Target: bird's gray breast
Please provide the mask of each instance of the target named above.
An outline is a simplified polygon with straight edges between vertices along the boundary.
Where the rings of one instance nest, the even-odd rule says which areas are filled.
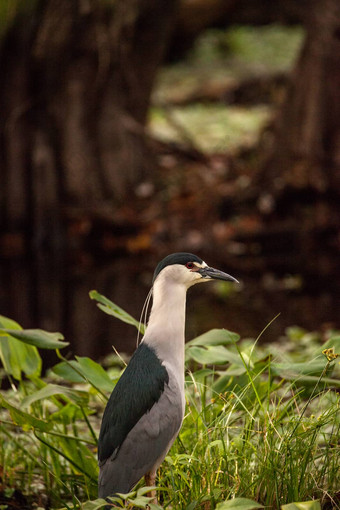
[[[104,497],[120,492],[128,492],[146,473],[154,473],[164,459],[179,431],[182,423],[184,411],[183,405],[182,392],[177,380],[169,373],[169,382],[164,386],[164,390],[159,399],[148,412],[143,415],[128,434],[119,449],[114,455],[100,464],[99,489],[99,497]]]

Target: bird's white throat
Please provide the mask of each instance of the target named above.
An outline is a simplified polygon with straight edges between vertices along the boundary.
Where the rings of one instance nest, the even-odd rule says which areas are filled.
[[[153,303],[147,328],[143,341],[155,349],[157,355],[161,361],[166,361],[166,365],[172,367],[181,380],[184,378],[184,359],[185,325],[186,297],[187,288],[184,284],[170,280],[161,278],[156,280],[153,290]]]

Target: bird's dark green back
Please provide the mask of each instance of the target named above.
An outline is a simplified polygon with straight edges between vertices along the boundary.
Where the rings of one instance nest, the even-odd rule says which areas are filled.
[[[98,455],[99,463],[117,453],[121,445],[130,431],[144,414],[149,411],[154,404],[158,401],[164,390],[164,385],[169,382],[169,377],[166,369],[158,358],[154,350],[147,345],[142,343],[135,352],[128,365],[115,387],[110,397],[104,412],[100,433],[98,445]]]

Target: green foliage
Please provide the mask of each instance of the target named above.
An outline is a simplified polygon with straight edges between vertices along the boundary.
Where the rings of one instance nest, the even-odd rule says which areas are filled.
[[[334,508],[340,508],[337,497],[340,462],[339,436],[340,432],[339,401],[339,368],[340,336],[330,333],[327,342],[322,345],[319,336],[297,328],[289,328],[285,337],[275,344],[259,346],[256,340],[240,340],[238,334],[225,330],[211,330],[186,344],[186,359],[189,370],[186,380],[187,411],[179,437],[161,466],[157,489],[162,507],[191,510],[202,508],[222,510],[251,510],[265,506],[287,510],[320,510],[322,504],[331,501]],[[52,508],[95,510],[105,507],[105,500],[96,499],[97,464],[96,449],[100,421],[105,402],[118,377],[111,379],[101,365],[84,356],[69,360],[62,356],[58,349],[68,344],[60,341],[63,336],[36,330],[23,330],[16,322],[1,317],[0,352],[3,370],[11,380],[11,389],[0,394],[0,464],[3,469],[3,486],[9,488],[17,487],[30,494],[46,492],[52,502]],[[113,498],[111,503],[117,508],[144,508],[147,504],[154,510],[161,508],[151,502],[142,481],[132,493]],[[108,299],[93,291],[91,295],[104,311],[136,327],[139,323]],[[50,349],[54,341],[60,360],[45,377],[41,377],[41,359],[36,344]],[[117,355],[115,362],[122,370],[123,364]]]
[[[31,14],[34,10],[38,1],[39,0],[0,0],[0,44],[3,37],[5,36],[6,32],[11,26],[18,15],[20,16],[27,15]]]
[[[183,143],[189,141],[204,152],[212,153],[221,152],[236,153],[243,148],[251,148],[257,144],[261,132],[271,121],[273,113],[272,108],[262,103],[245,107],[227,104],[233,96],[236,84],[261,77],[265,80],[278,73],[287,73],[291,71],[302,46],[304,35],[303,28],[296,26],[269,25],[267,26],[234,26],[227,29],[217,29],[205,30],[196,41],[193,49],[184,60],[165,66],[160,70],[153,96],[153,107],[150,111],[150,129],[156,137],[169,142]],[[272,90],[272,98],[275,103],[282,93],[275,86]]]
[[[7,468],[4,484],[19,486],[18,470],[25,481],[26,491],[31,485],[32,479],[44,484],[46,491],[52,494],[60,493],[54,500],[62,502],[64,497],[69,501],[76,494],[83,494],[85,498],[96,494],[97,464],[95,455],[96,437],[91,421],[91,416],[94,412],[90,402],[91,398],[101,394],[101,386],[108,390],[110,381],[102,367],[93,361],[86,358],[79,358],[75,361],[62,363],[71,365],[72,370],[82,384],[82,388],[68,387],[66,378],[58,378],[58,384],[41,377],[42,360],[37,348],[55,349],[62,360],[59,350],[69,344],[61,341],[63,335],[39,330],[23,330],[16,322],[4,317],[0,317],[0,356],[5,373],[10,377],[12,389],[0,396],[1,412],[0,432],[2,439],[1,464]],[[18,435],[17,426],[22,430]]]
[[[216,510],[252,510],[258,508],[263,508],[263,506],[256,502],[248,499],[246,498],[235,498],[230,500],[220,503],[216,506]]]
[[[71,382],[82,382],[86,381],[90,383],[92,387],[96,388],[100,392],[112,392],[114,386],[113,382],[107,374],[101,365],[87,357],[80,357],[76,356],[76,362],[74,359],[70,361],[66,360],[54,366],[52,369],[55,374]]]
[[[281,506],[282,510],[321,510],[321,507],[319,501],[315,501],[297,502],[291,503],[284,505]]]
[[[36,348],[23,342],[11,335],[10,335],[8,331],[19,332],[23,329],[15,322],[0,315],[0,358],[6,372],[8,374],[20,381],[23,372],[28,377],[39,376],[41,372],[41,359]],[[8,328],[7,332],[5,328]]]
[[[191,497],[199,506],[208,492],[212,508],[223,497],[228,503],[226,507],[222,504],[216,508],[228,508],[230,498],[251,497],[266,506],[279,507],[285,503],[316,497],[322,497],[324,489],[334,493],[338,484],[336,471],[340,468],[339,446],[335,446],[340,429],[339,412],[339,397],[334,390],[335,384],[339,384],[339,366],[323,357],[319,346],[320,355],[315,359],[306,357],[304,366],[295,366],[297,373],[296,379],[291,381],[291,375],[285,379],[283,372],[276,372],[277,360],[268,353],[273,350],[281,351],[276,357],[293,359],[298,354],[289,352],[291,345],[255,347],[254,342],[245,341],[228,348],[231,354],[239,357],[230,361],[224,370],[207,367],[203,370],[193,372],[188,380],[188,412],[181,433],[181,443],[178,448],[179,462],[184,452],[194,452],[194,457],[181,474],[191,481]],[[200,471],[205,473],[206,489],[202,488],[202,479],[194,480],[199,461]],[[173,448],[171,463],[177,473],[181,468],[172,461],[176,455]],[[315,373],[313,382],[303,374],[311,372]],[[214,493],[218,486],[222,489],[216,500]],[[328,343],[336,345],[336,336]],[[183,496],[183,489],[174,492]],[[323,377],[327,372],[333,379]],[[207,364],[211,358],[207,355]],[[195,355],[191,359],[197,361]]]
[[[91,290],[89,294],[91,299],[97,301],[97,305],[101,310],[107,314],[119,319],[121,321],[134,326],[142,333],[144,332],[144,324],[142,324],[125,311],[120,307],[114,303],[104,296],[100,294],[95,290]]]
[[[131,491],[130,493],[124,494],[119,493],[116,497],[110,497],[109,500],[114,506],[114,508],[126,508],[131,510],[137,508],[147,508],[150,510],[161,510],[162,507],[151,502],[153,498],[146,495],[155,487],[143,487],[135,491]],[[107,508],[107,502],[102,499],[97,499],[93,501],[89,501],[84,504],[82,508],[84,510],[96,510],[102,508]]]
[[[185,132],[198,148],[204,152],[213,153],[217,151],[235,153],[241,146],[250,147],[255,144],[261,131],[267,124],[270,118],[270,109],[265,105],[258,105],[245,107],[233,105],[229,106],[222,103],[207,103],[188,104],[181,107],[174,106],[171,110],[171,114],[162,108],[158,107],[151,108],[150,123],[150,128],[156,137],[167,142],[183,143],[183,132]],[[178,129],[180,125],[182,129]]]
[[[227,31],[224,36],[224,42],[225,46],[234,57],[250,64],[260,70],[289,70],[292,66],[301,46],[303,39],[303,28],[295,26],[290,27],[274,24],[272,25],[258,27],[242,26],[236,26]]]

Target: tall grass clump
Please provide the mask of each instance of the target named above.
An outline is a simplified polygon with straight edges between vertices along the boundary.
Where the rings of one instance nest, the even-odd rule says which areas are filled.
[[[261,345],[255,340],[240,340],[238,335],[226,330],[211,330],[186,344],[187,371],[186,382],[186,413],[180,434],[161,467],[158,480],[158,500],[164,509],[187,509],[248,510],[265,506],[275,509],[298,510],[304,501],[304,510],[340,508],[340,416],[339,409],[340,373],[339,369],[340,335],[330,332],[326,342],[322,342],[320,336],[291,327],[277,343]],[[105,506],[105,501],[96,500],[97,466],[96,457],[97,439],[103,408],[123,368],[122,360],[116,356],[107,371],[99,364],[86,357],[65,358],[61,353],[66,344],[60,334],[34,330],[24,330],[12,320],[0,317],[0,357],[3,366],[2,373],[10,383],[10,388],[0,394],[0,446],[1,490],[9,496],[14,489],[20,490],[43,508],[96,510]],[[149,499],[141,482],[134,491],[120,500],[116,497],[112,502],[113,507],[144,508]],[[137,327],[139,323],[120,308],[96,292],[90,294],[103,311]],[[61,361],[43,377],[39,349],[55,349]]]
[[[220,501],[243,497],[254,499],[263,505],[278,508],[286,503],[316,499],[329,503],[335,494],[338,498],[340,475],[340,452],[339,379],[329,377],[339,371],[331,355],[328,360],[322,353],[320,348],[305,362],[278,362],[278,352],[274,358],[269,354],[273,346],[256,347],[253,341],[235,342],[235,335],[231,334],[229,345],[215,345],[215,340],[220,333],[224,333],[227,341],[228,332],[215,331],[199,337],[200,351],[194,347],[198,339],[188,344],[187,355],[189,361],[199,362],[204,368],[192,371],[187,379],[187,411],[180,437],[163,468],[166,485],[172,487],[173,504],[184,508],[187,501],[198,506],[207,501],[212,509]],[[328,345],[335,344],[340,352],[340,336],[329,341]],[[209,364],[214,363],[214,369],[204,363],[205,355]],[[290,357],[282,348],[282,357]],[[228,362],[227,368],[217,366]],[[334,503],[334,509],[340,503],[337,499]],[[211,338],[213,345],[208,346]]]

